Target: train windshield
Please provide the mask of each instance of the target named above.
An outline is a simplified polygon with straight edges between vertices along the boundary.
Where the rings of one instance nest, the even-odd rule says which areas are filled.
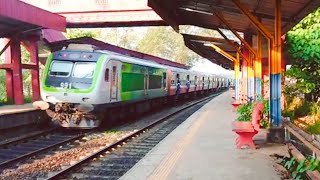
[[[54,61],[53,61],[51,65],[49,75],[54,76],[60,76],[67,77],[69,76],[73,66],[73,63],[71,62]]]
[[[76,63],[75,63],[72,75],[72,77],[79,78],[92,78],[94,73],[94,68],[95,70],[96,63],[90,63],[92,62],[88,63],[78,62]]]
[[[91,87],[96,66],[96,62],[83,62],[63,61],[53,60],[50,66],[48,76],[45,83],[47,85],[45,86],[69,89],[87,89]]]

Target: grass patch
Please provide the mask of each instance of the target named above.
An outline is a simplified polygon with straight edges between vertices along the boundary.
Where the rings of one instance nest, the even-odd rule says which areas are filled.
[[[314,134],[319,135],[320,133],[320,121],[316,121],[314,124],[307,126],[305,130],[309,133],[312,134]]]
[[[115,134],[119,133],[119,131],[115,129],[111,129],[104,132],[106,134]]]

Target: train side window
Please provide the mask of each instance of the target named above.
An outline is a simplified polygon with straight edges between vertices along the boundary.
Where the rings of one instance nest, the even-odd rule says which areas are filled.
[[[163,87],[167,88],[166,87],[166,82],[167,80],[166,73],[163,73]]]
[[[107,68],[105,72],[105,81],[108,82],[109,82],[109,68]]]
[[[197,76],[195,76],[195,84],[197,84]]]

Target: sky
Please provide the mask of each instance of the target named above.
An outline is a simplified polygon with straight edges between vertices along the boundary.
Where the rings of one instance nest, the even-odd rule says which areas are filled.
[[[211,73],[223,76],[230,78],[233,78],[234,76],[234,71],[228,70],[225,69],[218,65],[213,63],[206,59],[202,59],[202,60],[197,62],[191,69],[197,71],[209,73]]]

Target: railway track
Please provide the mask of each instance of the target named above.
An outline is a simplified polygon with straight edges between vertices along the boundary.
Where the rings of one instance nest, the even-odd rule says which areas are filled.
[[[68,132],[60,130],[61,129],[54,128],[37,133],[31,134],[15,140],[9,142],[1,143],[0,146],[0,172],[7,167],[12,166],[16,163],[24,159],[29,158],[40,153],[63,144],[80,138],[84,136],[83,133],[75,132]]]
[[[47,177],[37,178],[40,179],[118,179],[130,169],[154,147],[171,132],[191,115],[207,102],[216,96],[220,95],[221,93],[217,94],[193,103],[174,112],[156,120],[156,121],[133,133],[132,133],[107,147],[105,147],[82,158],[77,162],[75,162],[71,165],[62,168],[62,170],[58,171],[49,172]]]

